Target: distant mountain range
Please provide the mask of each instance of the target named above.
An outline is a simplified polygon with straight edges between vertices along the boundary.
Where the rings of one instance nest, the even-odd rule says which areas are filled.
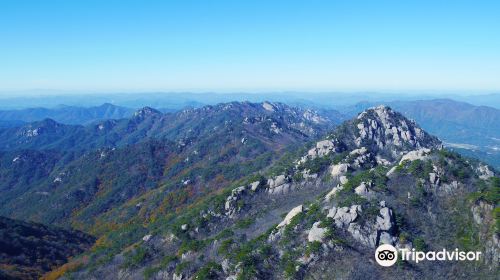
[[[128,118],[133,114],[134,109],[117,106],[107,103],[100,106],[93,107],[59,106],[55,108],[32,108],[16,110],[8,110],[0,111],[0,127],[2,127],[2,122],[8,122],[15,123],[40,121],[44,119],[49,118],[61,123],[68,124],[88,124],[99,120]],[[4,124],[3,127],[8,126]]]
[[[165,114],[149,107],[137,110],[130,119],[100,121],[86,126],[61,124],[49,119],[13,128],[0,129],[0,193],[0,212],[7,216],[49,223],[62,223],[75,226],[80,229],[86,229],[107,210],[119,208],[122,204],[160,184],[164,185],[165,191],[176,193],[180,186],[189,186],[193,192],[192,197],[197,197],[207,191],[213,191],[245,175],[265,167],[278,158],[283,151],[294,148],[323,135],[341,121],[337,119],[320,115],[315,112],[276,103],[242,103],[235,102]]]
[[[500,169],[500,120],[500,109],[484,106],[475,106],[470,104],[449,99],[433,99],[431,100],[403,101],[392,101],[387,104],[411,118],[416,120],[425,129],[441,138],[447,146],[453,148],[465,155],[479,158]],[[118,142],[127,143],[129,137],[122,138],[119,129],[128,126],[127,121],[121,119],[130,118],[136,110],[117,106],[108,103],[100,106],[90,107],[61,106],[52,109],[40,108],[0,111],[0,129],[24,126],[43,127],[50,128],[47,118],[51,119],[60,124],[86,125],[96,123],[107,126],[116,126],[113,132],[105,135],[103,140],[103,134],[89,133],[89,129],[58,126],[63,130],[75,130],[71,136],[65,132],[67,140],[59,140],[71,145],[72,141],[78,141],[80,147],[84,145],[92,145],[96,147],[102,145],[114,145]],[[362,102],[349,106],[339,106],[339,111],[325,108],[306,101],[297,102],[299,107],[307,108],[312,105],[319,114],[338,122],[349,118],[370,107],[378,105],[380,101]],[[150,135],[161,136],[163,127],[151,127],[152,131],[141,131]],[[177,115],[173,114],[168,117],[163,117],[165,123],[174,123]],[[30,145],[28,140],[23,147],[47,147],[36,141]],[[177,111],[172,109],[163,108],[158,110],[164,113]],[[0,140],[0,143],[11,142],[9,136],[5,136],[4,141]],[[94,138],[94,141],[88,140],[81,140],[86,137]],[[40,122],[30,124],[28,122]]]

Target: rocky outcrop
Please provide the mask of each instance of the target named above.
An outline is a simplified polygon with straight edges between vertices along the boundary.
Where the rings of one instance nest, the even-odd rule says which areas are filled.
[[[258,190],[258,189],[261,185],[259,181],[256,181],[250,184],[250,190],[254,192]]]
[[[263,102],[262,105],[263,108],[268,111],[274,112],[276,109],[274,105],[268,102]]]
[[[245,186],[241,186],[237,188],[233,190],[232,189],[231,195],[226,198],[225,206],[224,208],[226,212],[225,213],[227,216],[232,217],[236,212],[240,210],[237,204],[238,199],[239,200],[246,190]]]
[[[288,193],[291,189],[290,178],[284,175],[281,175],[277,176],[273,179],[268,179],[268,180],[267,184],[269,185],[268,192],[270,194],[284,194]]]
[[[337,192],[343,189],[343,186],[340,184],[337,185],[337,186],[333,188],[330,192],[326,194],[325,199],[325,201],[329,201],[334,197]]]
[[[258,190],[260,186],[261,185],[259,181],[256,181],[247,186],[241,186],[232,190],[231,195],[229,195],[226,199],[225,206],[224,204],[225,215],[226,215],[233,218],[234,214],[241,210],[239,206],[238,205],[238,201],[248,194],[250,195]]]
[[[291,210],[285,217],[283,221],[278,224],[277,228],[279,228],[283,227],[291,223],[292,218],[299,214],[303,212],[303,205],[299,205]]]
[[[334,179],[339,177],[347,173],[349,166],[349,164],[343,163],[335,165],[334,165],[330,167],[330,174]]]
[[[369,181],[368,183],[362,182],[359,186],[354,189],[355,193],[362,197],[367,198],[369,198],[373,196],[373,191],[372,191],[368,188],[371,187],[371,183]]]
[[[440,178],[438,174],[433,172],[429,173],[429,180],[430,184],[434,186],[438,186],[440,182]]]
[[[433,147],[439,144],[438,140],[430,136],[417,126],[416,123],[405,118],[400,114],[395,112],[390,108],[386,106],[380,106],[366,110],[357,117],[357,128],[360,136],[354,141],[359,148],[364,140],[372,141],[376,147],[383,148],[389,145],[397,147],[403,150],[428,147],[427,148]]]
[[[494,176],[493,170],[492,172],[487,165],[480,164],[477,168],[477,172],[479,173],[479,178],[485,180],[486,180]]]
[[[353,168],[358,168],[368,163],[371,163],[374,159],[371,153],[369,153],[366,147],[362,147],[354,150],[349,153],[349,154],[353,159],[352,158],[351,164]]]
[[[427,159],[428,155],[431,151],[431,150],[427,148],[424,148],[413,151],[411,151],[403,155],[400,161],[400,164],[404,162],[404,161],[408,161],[423,160]]]
[[[361,211],[361,206],[359,205],[353,205],[350,207],[332,207],[329,211],[327,215],[327,217],[333,218],[335,225],[339,228],[344,228],[356,220],[356,219]]]
[[[288,212],[288,213],[285,217],[282,222],[281,222],[277,225],[275,230],[269,235],[268,240],[270,242],[272,242],[278,239],[282,236],[286,226],[290,224],[293,218],[304,211],[304,209],[303,205],[299,205],[294,208]]]
[[[483,229],[480,234],[480,238],[484,246],[484,254],[485,262],[489,265],[491,269],[496,269],[500,263],[500,240],[498,232],[488,230],[488,228],[495,227],[494,223],[498,222],[494,216],[493,205],[490,204],[483,201],[477,201],[471,208],[471,210],[474,222],[478,225]]]
[[[317,241],[319,242],[323,242],[323,240],[327,231],[327,228],[321,228],[320,226],[321,222],[317,221],[319,222],[315,222],[312,227],[309,231],[308,234],[308,241],[311,242]]]
[[[379,213],[374,220],[368,221],[362,224],[356,221],[360,215],[363,215],[362,210],[360,205],[353,205],[350,207],[332,207],[328,212],[327,217],[333,218],[336,228],[346,229],[356,240],[365,245],[373,248],[381,244],[394,244],[398,239],[391,235],[394,227],[394,219],[392,210],[385,206],[385,202],[381,202],[380,205]]]
[[[307,155],[306,155],[300,159],[299,164],[306,162],[307,160],[311,160],[316,158],[325,156],[331,153],[336,151],[335,145],[333,141],[331,140],[324,140],[316,143],[316,146],[308,151]]]

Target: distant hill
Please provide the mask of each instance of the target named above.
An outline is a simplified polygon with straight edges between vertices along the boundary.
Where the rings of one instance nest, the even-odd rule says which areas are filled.
[[[129,117],[133,114],[134,109],[116,106],[112,104],[106,103],[100,106],[92,107],[60,106],[55,108],[33,108],[17,110],[8,110],[0,111],[0,128],[2,123],[7,121],[28,122],[40,121],[44,119],[49,118],[61,123],[68,124],[88,124],[95,121],[107,119],[120,119]]]
[[[35,223],[15,220],[0,216],[0,279],[37,279],[47,272],[67,262],[70,257],[77,255],[90,248],[95,240],[93,237],[78,231],[67,230]]]

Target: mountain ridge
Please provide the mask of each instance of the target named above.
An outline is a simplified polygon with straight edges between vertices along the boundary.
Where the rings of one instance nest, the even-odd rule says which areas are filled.
[[[158,217],[141,231],[136,233],[125,250],[117,249],[107,264],[95,266],[92,262],[88,265],[92,270],[85,269],[75,272],[74,276],[83,278],[96,277],[107,279],[107,275],[120,273],[128,278],[161,278],[186,279],[204,277],[222,278],[271,279],[319,277],[326,276],[336,278],[390,279],[396,277],[417,277],[446,279],[458,271],[463,275],[481,275],[488,278],[496,274],[500,252],[498,241],[498,229],[490,231],[494,227],[493,209],[498,201],[494,194],[499,191],[500,181],[488,167],[478,162],[471,162],[443,148],[439,140],[423,131],[413,122],[384,106],[366,110],[356,118],[345,123],[300,156],[285,157],[274,168],[234,184],[232,188],[181,214]],[[473,270],[469,264],[402,263],[393,270],[383,270],[371,261],[374,248],[382,243],[389,243],[401,248],[472,248],[482,248],[486,256],[480,266]],[[464,211],[456,213],[456,206]],[[99,254],[90,257],[99,259]],[[352,265],[361,262],[363,266]]]

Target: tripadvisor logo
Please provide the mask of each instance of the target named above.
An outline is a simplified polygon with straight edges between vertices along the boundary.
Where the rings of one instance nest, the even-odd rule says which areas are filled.
[[[384,244],[379,246],[376,250],[375,255],[375,259],[379,265],[386,267],[387,267],[391,266],[395,264],[398,258],[398,254],[397,249],[393,246],[388,244]]]
[[[389,244],[383,244],[378,247],[375,252],[375,259],[380,266],[388,267],[393,265],[397,262],[399,254],[401,260],[406,261],[412,261],[416,263],[423,261],[479,261],[482,252],[476,251],[477,252],[471,251],[467,252],[456,249],[452,251],[444,249],[440,251],[427,251],[429,252],[416,251],[414,248],[410,250],[408,249],[397,249],[393,246]]]

